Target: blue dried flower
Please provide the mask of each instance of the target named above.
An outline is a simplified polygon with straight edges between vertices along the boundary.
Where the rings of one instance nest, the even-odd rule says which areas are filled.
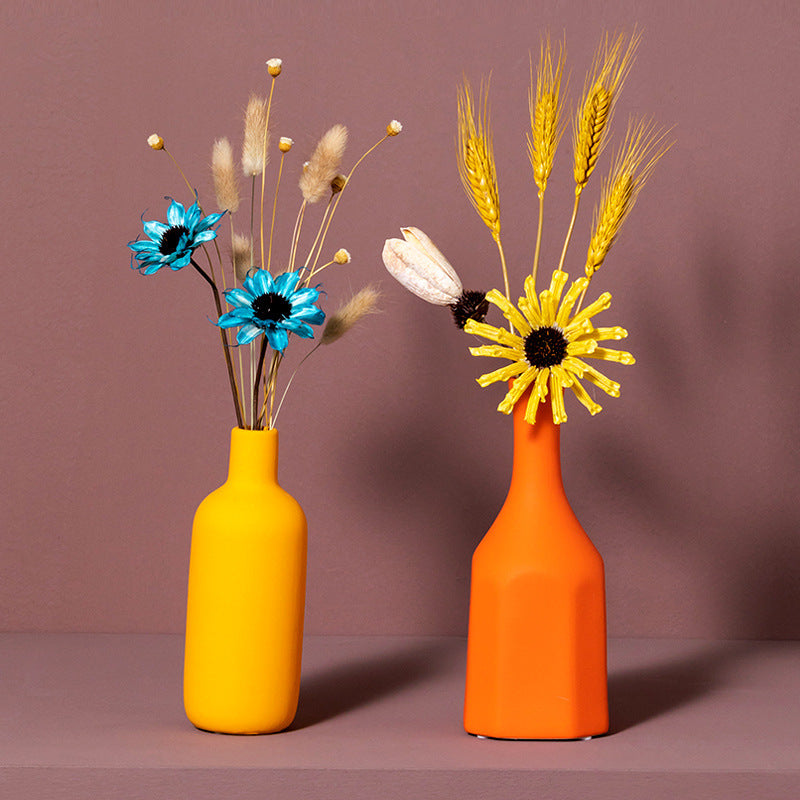
[[[134,258],[140,263],[131,265],[147,275],[153,274],[163,267],[168,266],[173,270],[179,270],[190,263],[194,250],[203,243],[213,240],[216,236],[215,229],[224,213],[216,213],[203,217],[197,201],[188,209],[173,199],[167,211],[167,224],[156,221],[143,221],[143,227],[148,239],[129,242],[128,247],[134,252]]]
[[[235,308],[219,317],[218,325],[223,328],[240,327],[237,337],[238,344],[248,344],[263,332],[273,350],[283,352],[288,342],[289,331],[303,338],[313,338],[314,333],[310,325],[320,325],[325,319],[325,313],[315,305],[320,293],[316,288],[304,288],[296,290],[300,275],[298,271],[285,272],[273,279],[267,270],[258,270],[244,280],[242,288],[236,288],[225,291],[226,301]]]

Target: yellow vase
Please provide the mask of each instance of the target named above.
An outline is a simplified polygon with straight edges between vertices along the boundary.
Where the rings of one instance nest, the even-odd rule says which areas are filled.
[[[200,729],[225,733],[252,734],[276,732],[290,726],[296,712],[299,692],[305,596],[307,544],[307,523],[300,505],[277,484],[278,434],[275,430],[252,431],[235,428],[232,432],[228,480],[203,500],[196,512],[192,534],[188,592],[184,673],[184,705],[189,720]]]

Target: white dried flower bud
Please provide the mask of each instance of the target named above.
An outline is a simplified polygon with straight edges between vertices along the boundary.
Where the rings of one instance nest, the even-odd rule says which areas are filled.
[[[335,263],[340,264],[346,264],[351,262],[351,254],[345,249],[343,248],[336,251],[333,259]]]
[[[463,292],[463,286],[456,272],[428,236],[416,227],[401,228],[405,240],[395,239],[386,240],[382,255],[384,263],[390,274],[409,290],[426,301],[438,305],[452,305],[458,301]]]
[[[164,141],[162,137],[154,133],[147,138],[147,143],[150,147],[155,150],[160,150],[164,148]]]
[[[278,58],[271,58],[266,63],[268,69],[268,73],[273,77],[277,77],[281,73],[282,67],[282,60]]]
[[[288,152],[292,147],[294,143],[292,138],[287,137],[280,137],[278,146],[280,151],[284,153]]]
[[[387,127],[387,134],[390,136],[396,136],[402,131],[403,127],[401,123],[397,120],[392,120]]]

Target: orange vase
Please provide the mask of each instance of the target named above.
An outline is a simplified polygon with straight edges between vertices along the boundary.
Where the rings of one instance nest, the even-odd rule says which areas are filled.
[[[534,427],[523,421],[530,389],[515,405],[513,470],[508,496],[497,518],[473,554],[464,725],[467,732],[488,737],[514,739],[577,739],[602,734],[608,731],[604,570],[602,559],[574,515],[563,489],[560,460],[560,427],[553,423],[550,400],[540,405]]]

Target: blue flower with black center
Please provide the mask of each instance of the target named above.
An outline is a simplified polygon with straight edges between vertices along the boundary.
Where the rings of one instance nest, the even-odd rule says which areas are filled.
[[[235,308],[219,317],[218,325],[223,328],[241,327],[236,337],[239,344],[247,344],[263,333],[272,349],[282,353],[288,342],[289,331],[303,338],[313,338],[314,333],[310,325],[320,325],[325,319],[325,313],[315,305],[320,293],[316,288],[306,288],[296,289],[300,276],[299,271],[286,272],[273,279],[268,271],[259,269],[245,279],[241,288],[230,289],[225,292],[226,301]]]
[[[148,238],[129,242],[128,246],[134,253],[133,257],[140,263],[132,266],[147,275],[153,274],[163,267],[168,266],[173,270],[179,270],[190,263],[194,250],[203,243],[213,240],[216,236],[215,230],[224,213],[216,213],[203,217],[197,201],[187,209],[173,199],[167,211],[167,225],[156,220],[143,222],[144,232]]]

